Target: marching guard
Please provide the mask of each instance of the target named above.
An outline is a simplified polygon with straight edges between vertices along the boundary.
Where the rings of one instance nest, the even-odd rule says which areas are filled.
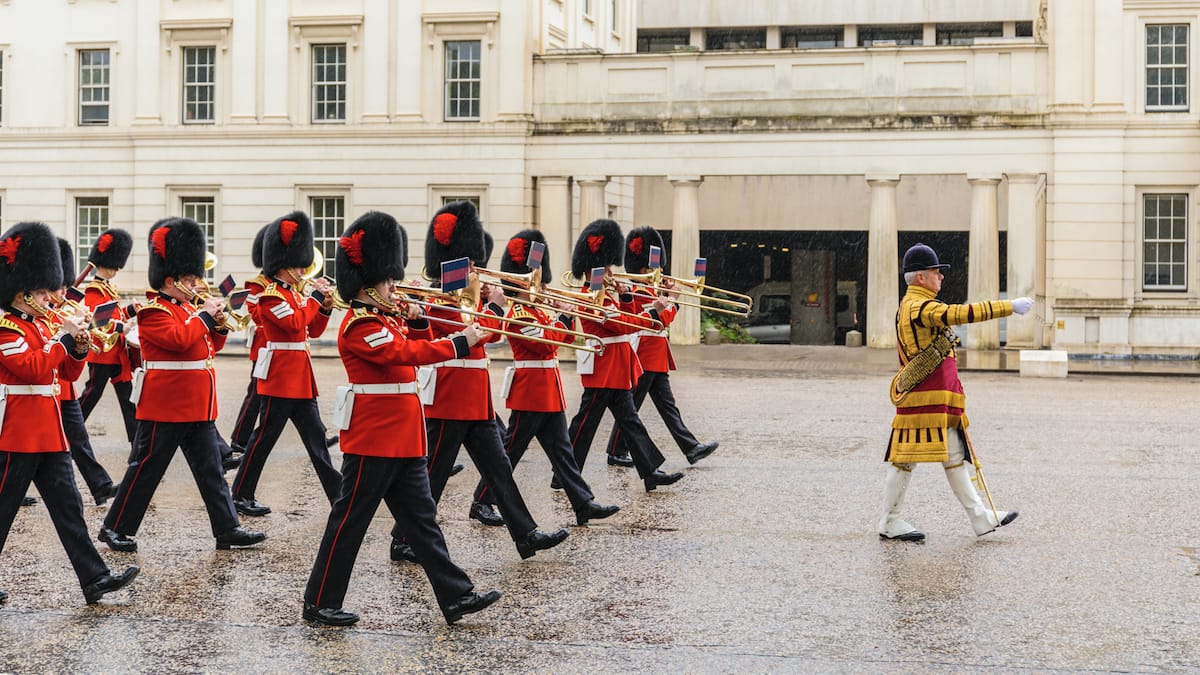
[[[1027,313],[1034,305],[1030,297],[950,305],[937,300],[947,264],[941,264],[934,249],[919,243],[906,250],[902,263],[907,288],[896,315],[897,345],[900,369],[892,383],[891,397],[896,409],[885,459],[888,464],[885,482],[884,511],[877,529],[882,540],[923,541],[926,536],[900,517],[900,509],[915,463],[941,462],[951,488],[965,510],[976,536],[982,536],[1014,521],[1017,511],[1001,511],[983,503],[975,488],[965,462],[976,460],[967,429],[964,392],[958,373],[954,348],[958,341],[949,327]]]
[[[256,234],[252,242],[251,257],[252,264],[259,270],[259,274],[244,282],[244,287],[248,292],[246,303],[247,312],[250,317],[248,348],[251,371],[246,394],[238,413],[230,439],[231,449],[243,455],[261,409],[261,399],[257,390],[257,379],[253,374],[255,362],[266,340],[258,312],[258,303],[260,295],[271,282],[262,270],[262,258],[263,240],[267,229],[265,225]]]
[[[428,437],[432,439],[429,459],[430,487],[435,502],[439,500],[461,447],[465,447],[492,494],[521,558],[528,558],[565,540],[569,532],[561,528],[551,533],[539,530],[518,489],[501,438],[492,401],[485,342],[499,337],[493,334],[472,347],[466,358],[448,359],[425,371],[427,379],[421,383]],[[426,236],[425,255],[427,272],[440,280],[441,262],[467,258],[482,266],[490,253],[483,227],[471,201],[449,203],[435,214]],[[482,328],[496,327],[504,312],[498,303],[504,302],[503,290],[493,286],[485,307],[483,298],[476,299],[475,308],[496,318],[482,319]],[[393,529],[392,560],[412,560],[412,552],[404,541],[404,529],[398,524]],[[456,307],[431,309],[430,317],[459,321],[461,317]],[[434,336],[443,337],[459,329],[435,320],[431,326]]]
[[[607,348],[592,359],[583,359],[584,367],[580,370],[583,392],[579,409],[568,427],[577,465],[581,470],[605,410],[611,411],[618,427],[627,440],[633,460],[647,492],[661,485],[673,484],[683,477],[682,472],[668,474],[658,469],[666,460],[649,436],[634,406],[632,390],[643,371],[631,344],[632,335],[641,329],[654,327],[661,312],[667,310],[668,300],[657,297],[640,315],[621,320],[582,321],[582,330],[595,336]],[[612,267],[621,263],[625,241],[619,225],[613,220],[602,219],[591,222],[580,234],[572,255],[572,276],[585,279],[593,268],[603,267],[610,272]],[[628,288],[618,283],[618,303],[605,292],[604,307],[636,315],[633,297]],[[562,481],[556,475],[556,484]]]
[[[314,262],[314,236],[311,222],[305,213],[297,211],[271,222],[263,235],[263,274],[271,281],[259,294],[257,309],[266,343],[258,353],[254,371],[262,407],[259,422],[249,439],[233,487],[236,509],[246,516],[263,516],[272,512],[269,506],[256,501],[255,492],[267,458],[290,420],[298,432],[330,504],[337,498],[341,476],[332,464],[317,400],[318,393],[307,339],[319,337],[325,331],[332,313],[334,299],[332,286],[324,277],[312,280],[313,292],[310,297],[303,292],[308,282],[304,277],[305,270]]]
[[[667,334],[667,327],[675,320],[679,306],[669,301],[665,308],[656,315],[664,327],[660,330],[643,329],[639,331],[635,350],[643,370],[633,393],[634,406],[639,413],[647,394],[653,402],[668,430],[689,463],[693,465],[712,454],[718,448],[719,442],[701,443],[683,421],[674,397],[669,378],[669,371],[676,369]],[[625,240],[624,265],[627,272],[634,275],[650,273],[650,247],[657,247],[663,254],[662,264],[665,268],[665,248],[660,234],[652,226],[632,229]],[[632,466],[633,461],[618,428],[615,424],[610,434],[607,452],[609,465]],[[647,285],[633,283],[634,310],[641,313],[658,295],[657,289]]]
[[[101,397],[110,380],[117,395],[128,442],[133,443],[137,425],[136,406],[130,401],[132,369],[126,338],[122,335],[110,351],[93,351],[88,360],[88,376],[79,403],[84,421],[88,419]],[[126,264],[132,248],[132,237],[129,232],[118,228],[110,228],[101,233],[94,242],[87,259],[95,273],[84,288],[84,301],[90,311],[102,304],[121,299],[114,281],[115,276]],[[118,305],[112,318],[116,330],[123,331],[128,318],[123,307]],[[73,283],[74,275],[64,283]]]
[[[61,326],[55,333],[37,318],[48,314],[51,292],[63,285],[59,247],[56,237],[44,223],[19,223],[0,236],[0,302],[5,313],[0,319],[0,384],[5,392],[0,407],[0,549],[2,551],[21,501],[31,483],[37,487],[82,588],[87,605],[96,603],[104,595],[122,588],[136,577],[140,568],[131,566],[114,576],[90,540],[79,493],[75,483],[57,395],[63,380],[69,382],[80,375],[91,344],[85,316],[80,312],[63,313]],[[0,602],[7,600],[7,593],[0,589]]]
[[[576,466],[567,426],[565,398],[557,358],[558,346],[528,339],[510,337],[509,341],[513,356],[513,364],[505,376],[505,402],[511,412],[503,442],[510,463],[514,470],[535,437],[547,456],[573,507],[578,525],[585,525],[589,520],[606,518],[619,511],[619,506],[598,504],[589,486]],[[512,302],[506,317],[540,325],[519,327],[521,334],[556,342],[565,342],[569,337],[562,330],[574,330],[575,318],[569,314],[559,313],[553,320],[541,307],[530,304],[530,293],[511,287],[504,292],[516,296],[520,302]],[[528,276],[532,271],[528,264],[529,251],[533,242],[546,243],[542,232],[525,229],[514,236],[502,251],[501,272]],[[476,487],[471,512],[473,517],[487,524],[503,525],[503,518],[496,512],[486,482],[481,479]],[[541,278],[552,278],[548,253],[542,253]]]
[[[338,335],[338,347],[350,384],[338,390],[337,419],[344,456],[339,495],[334,502],[305,593],[303,618],[326,625],[351,625],[359,615],[341,608],[354,564],[367,529],[382,499],[403,526],[410,546],[427,574],[447,623],[453,624],[465,614],[481,610],[501,598],[498,589],[477,594],[468,575],[451,561],[443,535],[436,521],[436,506],[429,487],[424,419],[413,366],[465,357],[484,335],[474,324],[456,336],[434,340],[430,325],[417,306],[398,307],[393,300],[396,279],[403,279],[406,241],[401,227],[387,213],[369,212],[355,221],[340,239],[336,255],[336,279],[338,294],[351,303]]]
[[[181,448],[204,501],[218,549],[255,545],[267,538],[265,534],[241,528],[223,472],[215,421],[218,414],[213,357],[226,341],[222,298],[202,296],[206,244],[205,233],[195,221],[185,218],[168,218],[156,223],[149,232],[149,284],[157,293],[137,311],[143,362],[135,379],[133,395],[139,422],[132,458],[97,538],[115,551],[137,551],[135,535],[154,494],[177,449]],[[199,308],[193,305],[194,299],[203,301]]]

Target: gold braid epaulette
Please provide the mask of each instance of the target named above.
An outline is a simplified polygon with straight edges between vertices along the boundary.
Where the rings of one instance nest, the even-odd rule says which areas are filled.
[[[948,358],[959,342],[953,332],[947,329],[936,335],[930,344],[919,352],[902,367],[893,379],[890,392],[892,403],[898,405],[908,393],[918,386]]]

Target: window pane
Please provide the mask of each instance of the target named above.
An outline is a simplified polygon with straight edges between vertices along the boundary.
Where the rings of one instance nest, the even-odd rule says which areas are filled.
[[[312,64],[311,118],[313,122],[344,122],[346,118],[347,64],[346,59],[346,46],[342,43],[328,45],[313,45],[311,50]]]
[[[78,78],[79,124],[106,124],[108,120],[108,105],[109,96],[108,85],[109,81],[108,50],[79,50],[78,55]]]
[[[324,266],[323,275],[331,277],[336,276],[335,261],[337,243],[345,227],[345,202],[344,197],[312,197],[309,201],[309,211],[312,215],[312,220],[314,231],[314,246],[321,251],[324,257]]]
[[[1142,246],[1143,282],[1144,288],[1154,290],[1187,290],[1188,196],[1183,194],[1153,195],[1143,195],[1143,242]]]
[[[445,72],[444,89],[445,93],[444,112],[445,120],[477,120],[480,114],[481,94],[481,46],[479,41],[447,41],[444,48]]]

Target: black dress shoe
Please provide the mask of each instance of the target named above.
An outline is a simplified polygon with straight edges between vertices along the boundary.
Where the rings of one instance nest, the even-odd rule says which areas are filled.
[[[538,550],[545,550],[556,546],[566,539],[569,533],[566,529],[561,528],[552,533],[546,533],[536,529],[529,533],[516,545],[521,558],[526,559],[531,558]]]
[[[233,441],[230,445],[231,450],[235,453],[244,454],[246,450],[244,445]]]
[[[264,541],[267,537],[266,533],[248,530],[240,526],[238,526],[230,530],[217,535],[216,540],[216,548],[219,550],[227,550],[233,547],[245,547],[254,545]]]
[[[1001,521],[998,526],[999,527],[1007,525],[1014,521],[1019,515],[1018,511],[1009,511],[1006,515]]]
[[[243,457],[242,455],[236,456],[231,455],[222,457],[222,466],[224,473],[239,467],[242,461]]]
[[[4,603],[7,600],[8,596],[7,592],[0,590],[0,603]]]
[[[22,498],[20,506],[25,507],[32,506],[37,504],[37,498],[30,496],[26,496]]]
[[[552,478],[550,485],[551,490],[562,490],[563,488],[560,480],[556,473]]]
[[[340,440],[340,435],[335,435],[331,436],[327,436],[325,440],[327,448],[331,448],[339,444]],[[355,620],[357,620],[357,616],[355,614]],[[352,614],[351,612],[346,614]]]
[[[698,444],[686,453],[685,456],[689,464],[693,465],[712,454],[719,447],[719,442],[714,442],[706,444]]]
[[[271,513],[271,508],[251,498],[234,498],[233,501],[237,512],[243,515],[253,517],[260,517]]]
[[[111,529],[106,527],[102,527],[98,535],[98,541],[107,544],[111,550],[123,552],[135,552],[138,547],[136,541]]]
[[[483,593],[471,592],[466,594],[450,605],[442,608],[447,624],[453,624],[459,620],[466,614],[477,612],[489,606],[499,600],[503,593],[494,589]]]
[[[895,536],[890,536],[880,533],[879,536],[881,540],[915,542],[923,542],[926,537],[924,533],[916,530]]]
[[[107,572],[97,579],[84,586],[83,591],[87,605],[95,604],[105,594],[119,590],[128,584],[138,575],[140,568],[135,565],[130,565],[119,577]]]
[[[95,501],[96,506],[102,506],[117,494],[119,488],[114,484],[110,484],[107,486],[99,488],[93,496]]]
[[[606,518],[614,514],[620,510],[620,507],[616,505],[603,506],[594,501],[590,501],[581,508],[576,510],[577,524],[581,526],[585,525],[589,520]]]
[[[399,540],[393,539],[390,546],[390,559],[394,562],[410,562],[417,563],[418,560],[411,546],[404,542]]]
[[[480,502],[472,502],[469,511],[469,518],[474,519],[485,525],[492,526],[505,526],[505,519],[498,513],[493,505]]]
[[[628,453],[618,455],[610,454],[607,457],[607,463],[612,466],[631,467],[636,466],[632,458]]]
[[[305,620],[331,626],[349,626],[360,620],[358,614],[339,608],[319,608],[309,602],[305,602],[302,615]]]
[[[655,490],[655,488],[661,485],[669,485],[674,483],[683,478],[682,472],[676,472],[671,474],[667,474],[661,471],[657,470],[644,479],[645,491],[648,492]]]
[[[464,464],[460,463],[455,463],[452,467],[448,475],[452,477],[457,474],[462,472],[465,468]]]

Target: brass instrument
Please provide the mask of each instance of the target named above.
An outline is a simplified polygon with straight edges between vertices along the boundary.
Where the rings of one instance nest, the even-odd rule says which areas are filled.
[[[614,278],[621,279],[651,287],[656,292],[670,290],[679,295],[690,297],[694,300],[676,298],[672,301],[679,305],[699,308],[707,311],[747,318],[752,308],[753,299],[747,295],[707,285],[703,277],[695,279],[685,279],[663,274],[661,269],[656,269],[651,272],[638,274],[628,273],[611,273]],[[733,297],[729,298],[718,297],[704,294],[705,290]],[[574,285],[574,280],[564,274],[563,285]],[[664,287],[663,281],[670,281],[674,287]],[[707,301],[714,304],[704,304]]]
[[[74,301],[59,298],[56,293],[51,293],[51,299],[62,307],[69,307],[75,313],[81,313],[87,318],[89,325],[87,331],[93,339],[89,341],[89,348],[98,353],[111,351],[116,345],[120,337],[118,333],[100,328],[95,325],[92,315],[88,308]],[[27,295],[22,299],[41,316],[53,316],[63,323],[69,314],[60,308],[41,306],[34,301],[32,296]]]
[[[175,287],[186,295],[188,300],[198,307],[214,296],[206,279],[200,277],[198,281],[203,287],[204,291],[196,291],[184,285],[177,278],[173,282]],[[217,325],[229,331],[243,331],[251,318],[247,316],[237,315],[230,312],[222,310],[219,314],[221,318]],[[205,272],[210,271],[215,267],[218,260],[217,256],[210,251],[206,251],[204,266]]]
[[[561,299],[598,310],[594,316],[584,318],[599,323],[610,322],[639,329],[659,331],[665,328],[661,322],[639,314],[628,312],[612,307],[604,307],[604,299],[614,282],[611,276],[606,275],[604,288],[586,291],[573,291],[548,287],[543,290],[544,294],[554,299]],[[562,284],[570,288],[582,288],[584,284],[576,284],[569,271],[564,271],[561,277]],[[622,317],[636,319],[636,321],[626,320]]]

